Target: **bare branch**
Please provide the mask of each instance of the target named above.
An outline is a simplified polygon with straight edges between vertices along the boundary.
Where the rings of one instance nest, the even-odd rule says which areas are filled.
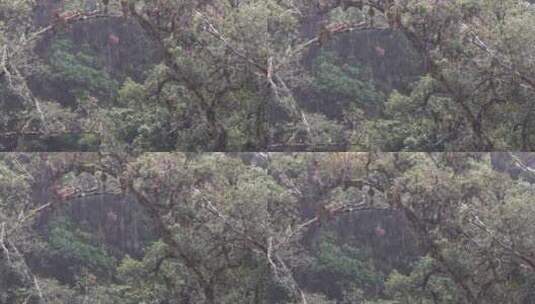
[[[42,302],[46,304],[47,302],[43,294],[37,278],[34,274],[33,279],[34,277],[34,284],[37,291],[38,295]]]
[[[7,258],[8,262],[10,262],[10,254],[8,249],[5,243],[6,232],[5,231],[5,222],[3,222],[0,226],[0,246],[4,252],[4,254]]]
[[[531,270],[535,272],[535,262],[532,258],[527,255],[522,253],[511,246],[504,241],[497,237],[493,231],[483,222],[476,215],[472,215],[470,222],[473,226],[478,228],[482,231],[486,233],[494,242],[507,251],[515,257],[519,259],[528,265]]]

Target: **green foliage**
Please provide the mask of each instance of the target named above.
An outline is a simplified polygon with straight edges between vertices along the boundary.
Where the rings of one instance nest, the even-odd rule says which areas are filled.
[[[333,231],[321,233],[316,245],[309,250],[314,253],[311,265],[303,274],[307,278],[306,282],[313,290],[319,294],[324,294],[333,301],[335,300],[341,303],[348,303],[361,302],[365,299],[372,299],[374,291],[381,289],[383,284],[383,277],[381,273],[374,268],[373,258],[369,254],[367,248],[357,248],[343,242],[335,239],[337,233]]]
[[[459,303],[460,299],[455,296],[456,292],[455,287],[452,281],[446,277],[442,277],[439,275],[434,275],[435,272],[439,272],[435,263],[431,257],[422,257],[416,264],[409,275],[404,275],[394,270],[389,276],[386,282],[386,292],[391,298],[397,301],[394,303],[406,304],[418,301],[422,303]]]
[[[16,206],[16,202],[24,202],[28,197],[28,193],[30,185],[29,183],[28,176],[25,176],[23,172],[20,172],[16,169],[6,165],[4,160],[0,165],[0,206],[4,212],[0,213],[0,217],[15,215]]]
[[[50,75],[51,80],[57,83],[67,83],[69,92],[74,95],[80,97],[90,94],[101,96],[108,96],[113,95],[117,90],[118,84],[105,70],[102,64],[97,59],[95,54],[90,53],[88,47],[78,48],[73,45],[72,41],[65,39],[56,39],[49,49],[50,54],[48,58],[50,65],[52,75]]]
[[[324,52],[316,58],[313,64],[314,68],[314,75],[313,86],[322,94],[331,101],[338,102],[348,101],[352,103],[356,103],[362,106],[369,106],[382,101],[382,94],[378,92],[373,83],[373,79],[368,71],[365,70],[365,67],[353,64],[349,64],[340,57],[331,52]]]
[[[115,107],[105,114],[112,123],[112,131],[114,135],[113,140],[117,140],[131,145],[141,151],[158,150],[156,151],[168,150],[174,148],[175,139],[172,136],[169,123],[171,114],[168,109],[157,104],[145,94],[145,89],[143,85],[137,83],[130,79],[127,79],[119,91],[118,102],[123,107]]]
[[[343,147],[347,144],[344,126],[329,119],[322,114],[311,113],[305,114],[303,120],[294,125],[281,125],[285,128],[281,131],[282,135],[289,138],[286,142],[304,145],[301,149],[305,151],[310,150],[314,151],[323,149],[325,147],[329,147],[333,150]]]
[[[53,255],[58,259],[69,262],[68,266],[77,268],[85,266],[90,268],[94,271],[106,273],[113,269],[115,262],[114,258],[108,255],[106,250],[94,244],[93,236],[80,230],[72,221],[66,218],[60,218],[50,224],[48,239],[48,244]]]
[[[382,282],[381,276],[373,267],[370,257],[363,253],[362,250],[346,245],[340,245],[328,238],[321,238],[318,245],[316,261],[313,270],[325,273],[331,273],[332,278],[340,284],[348,284],[349,282],[358,286],[363,289],[373,287],[380,286]]]
[[[535,226],[531,220],[535,213],[531,199],[535,194],[534,186],[521,178],[516,180],[497,170],[496,155],[473,153],[330,153],[298,154],[284,153],[222,154],[150,153],[120,158],[126,164],[114,166],[106,155],[81,153],[52,155],[10,154],[0,156],[1,187],[0,224],[9,228],[9,259],[0,258],[0,298],[5,302],[41,295],[33,280],[37,280],[42,294],[51,300],[80,303],[89,299],[95,303],[245,303],[294,303],[304,296],[312,303],[334,303],[405,304],[419,302],[426,304],[472,303],[476,297],[480,303],[529,303],[533,298],[531,287],[535,279],[529,256],[534,247]],[[53,219],[49,224],[45,244],[41,243],[29,195],[30,191],[51,184],[43,170],[66,170],[54,177],[54,184],[68,183],[78,176],[98,174],[93,168],[107,163],[116,171],[121,183],[138,202],[157,228],[159,240],[146,246],[141,256],[121,255],[119,263],[95,242],[95,236],[82,230],[68,218]],[[322,204],[333,211],[333,219],[319,222],[317,210]],[[533,155],[508,155],[511,169]],[[2,248],[0,256],[5,257],[7,252]],[[117,177],[109,175],[110,183]]]
[[[436,81],[430,77],[423,77],[415,85],[409,96],[404,95],[396,91],[392,92],[384,108],[384,115],[380,118],[366,122],[369,143],[368,147],[381,147],[380,149],[386,151],[409,151],[418,150],[431,151],[456,149],[448,144],[456,140],[464,140],[463,136],[470,135],[461,133],[466,130],[458,127],[462,126],[460,115],[455,112],[451,99],[436,94]]]
[[[53,24],[52,3],[33,9],[31,1],[0,1],[0,45],[6,46],[0,77],[1,126],[15,133],[34,131],[95,133],[96,126],[89,121],[98,121],[99,135],[107,148],[125,148],[131,151],[181,150],[194,151],[245,151],[297,146],[307,150],[322,150],[326,144],[337,150],[442,151],[529,149],[534,141],[532,104],[535,88],[534,34],[531,29],[535,26],[533,4],[518,0],[448,1],[406,0],[389,7],[376,7],[372,28],[363,30],[363,23],[369,22],[368,8],[355,1],[260,0],[233,2],[218,0],[208,2],[182,1],[130,1],[138,12],[123,20],[115,16],[121,13],[120,1],[110,1],[111,18],[90,16],[40,32],[34,23]],[[94,5],[83,1],[69,1],[64,8],[85,13]],[[54,143],[38,142],[35,148],[56,150]],[[94,97],[94,108],[89,112],[84,101]],[[78,142],[83,147],[99,145],[91,140]],[[134,91],[128,76],[142,87]],[[44,117],[53,122],[53,128],[47,129]],[[21,143],[22,148],[33,149],[33,144]],[[379,1],[378,6],[385,6],[391,2]]]

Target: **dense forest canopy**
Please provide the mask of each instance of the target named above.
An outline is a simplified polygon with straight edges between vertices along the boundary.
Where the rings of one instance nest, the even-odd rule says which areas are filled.
[[[535,89],[535,8],[528,1],[514,0],[163,0],[2,0],[0,4],[0,125],[2,151],[115,151],[321,151],[373,150],[390,151],[450,151],[531,150],[535,145],[532,102]]]
[[[535,153],[535,73],[535,1],[517,0],[0,0],[0,304],[462,304],[535,304]]]
[[[535,235],[533,195],[535,190],[533,162],[535,155],[528,153],[256,153],[212,154],[156,153],[137,155],[94,153],[7,153],[0,156],[0,303],[382,303],[516,303],[534,303],[533,285],[535,281]]]

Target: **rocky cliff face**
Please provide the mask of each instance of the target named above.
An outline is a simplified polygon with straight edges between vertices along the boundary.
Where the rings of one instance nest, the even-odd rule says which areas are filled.
[[[126,196],[101,194],[93,196],[77,198],[70,202],[68,206],[62,210],[58,211],[57,215],[66,215],[79,225],[82,229],[95,235],[97,239],[109,248],[113,249],[112,255],[121,256],[125,254],[140,257],[143,253],[142,249],[148,241],[154,238],[152,234],[150,222],[147,219],[141,207],[133,197]]]
[[[83,173],[78,175],[70,173],[63,177],[61,183],[53,183],[52,172],[44,169],[41,173],[39,180],[35,183],[34,192],[32,196],[35,202],[42,204],[46,202],[52,202],[52,208],[44,210],[38,220],[38,229],[46,236],[50,222],[63,217],[69,218],[78,228],[95,236],[96,240],[107,247],[112,249],[110,253],[115,256],[119,257],[126,254],[137,257],[143,254],[142,250],[146,243],[155,238],[155,233],[150,222],[145,215],[142,208],[132,196],[120,194],[120,190],[117,181],[110,179],[103,183],[98,177],[98,172],[94,175]],[[63,198],[58,196],[53,192],[57,189],[76,189],[71,196]]]
[[[31,79],[29,85],[36,94],[43,99],[56,101],[63,105],[75,108],[81,92],[87,91],[91,96],[98,97],[103,100],[111,100],[116,94],[116,88],[104,90],[96,84],[91,84],[91,78],[98,74],[108,78],[108,82],[116,81],[118,86],[128,77],[138,82],[142,82],[147,72],[152,66],[160,61],[161,55],[153,43],[148,38],[138,24],[130,20],[117,16],[108,18],[95,18],[62,26],[60,31],[52,31],[40,40],[36,47],[36,52],[47,65],[50,75],[39,75]],[[36,28],[42,28],[57,22],[55,14],[73,10],[73,4],[54,0],[41,0],[36,4],[33,19]],[[99,8],[97,0],[85,0],[80,11],[89,13]],[[78,69],[87,69],[94,72],[72,77],[71,73],[74,66]]]

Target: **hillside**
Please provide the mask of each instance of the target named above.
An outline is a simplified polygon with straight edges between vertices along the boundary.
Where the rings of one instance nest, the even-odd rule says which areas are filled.
[[[535,276],[533,206],[534,185],[525,178],[533,178],[533,172],[526,160],[534,155],[471,153],[313,153],[192,154],[174,153],[150,153],[135,157],[118,154],[74,153],[65,154],[9,153],[0,156],[0,303],[165,303],[170,304],[213,303],[377,303],[497,303],[526,304],[534,302],[533,287]],[[513,176],[508,172],[516,167],[523,173]]]
[[[0,2],[0,43],[3,47],[0,63],[0,137],[3,151],[109,151],[117,149],[132,151],[461,151],[531,150],[534,145],[532,104],[535,88],[534,42],[535,10],[529,2],[520,0],[463,0],[441,1],[419,0],[278,0],[245,1],[235,0],[179,1],[13,0]]]

